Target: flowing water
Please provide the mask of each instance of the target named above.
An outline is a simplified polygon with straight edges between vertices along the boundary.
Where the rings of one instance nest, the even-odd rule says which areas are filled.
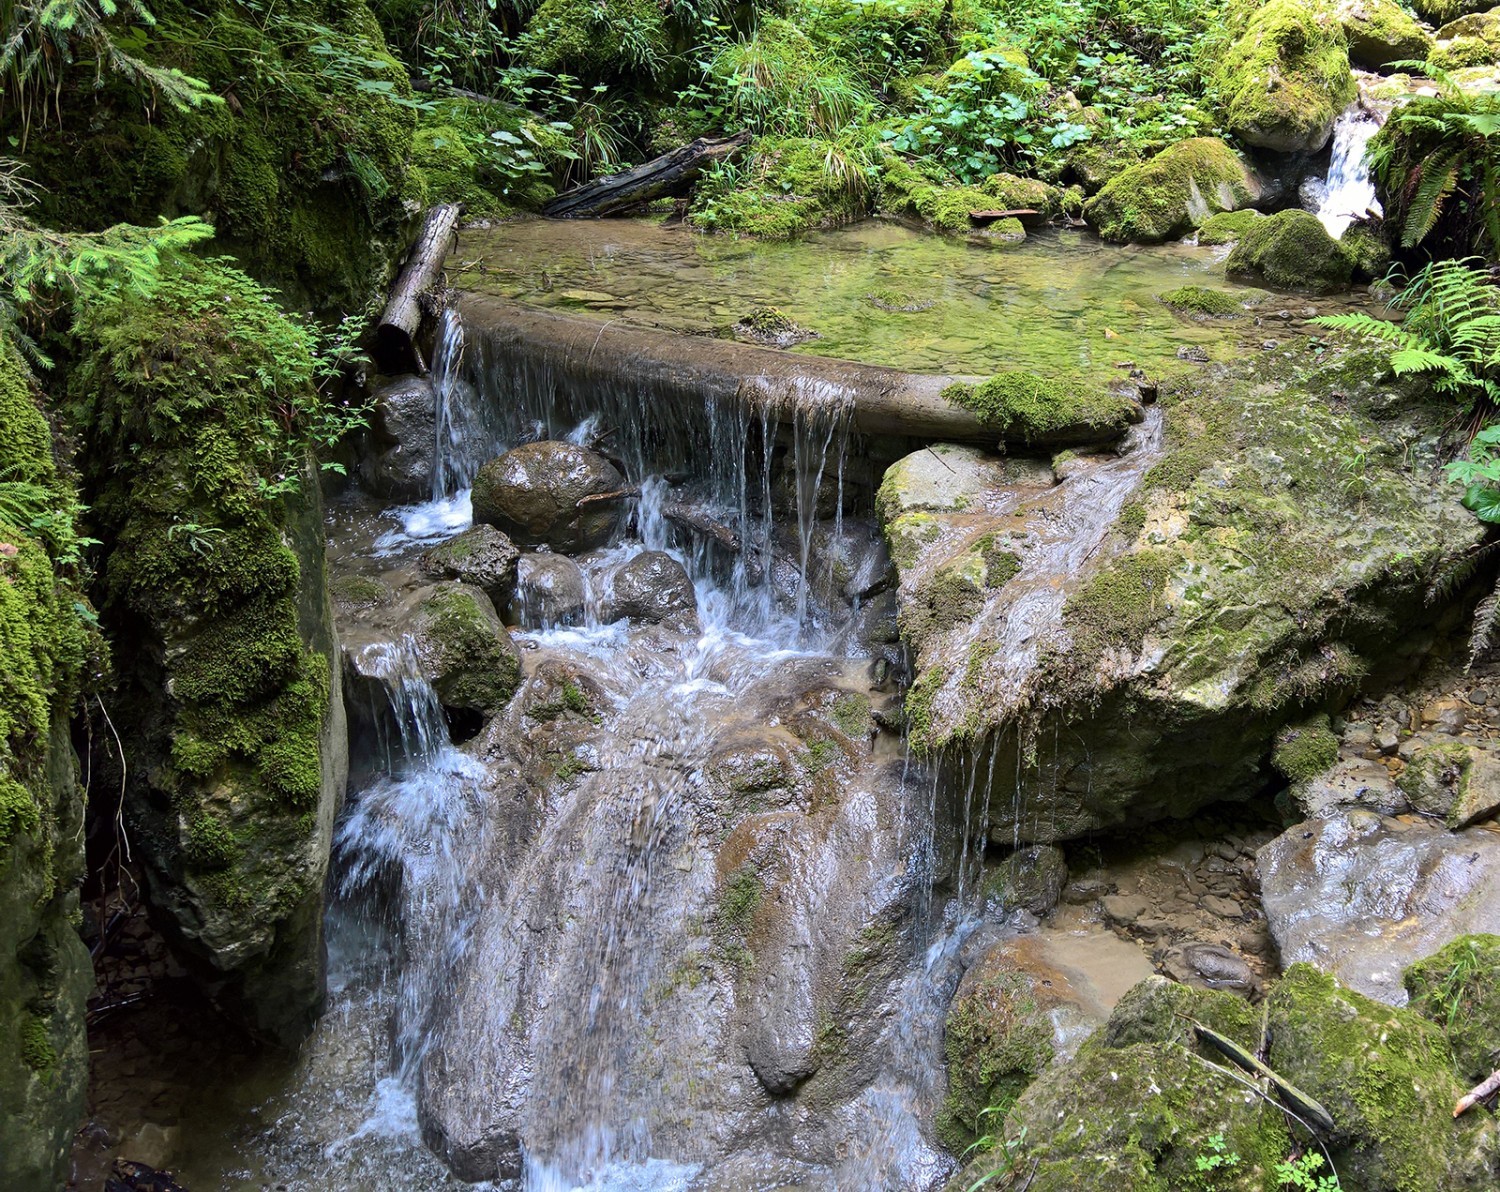
[[[955,801],[868,714],[895,694],[859,634],[859,545],[870,494],[849,487],[869,448],[851,433],[847,393],[805,385],[789,414],[741,402],[668,408],[644,385],[578,387],[546,362],[510,356],[490,335],[449,315],[435,357],[437,459],[430,502],[392,511],[353,495],[331,514],[333,571],[386,586],[391,597],[340,624],[351,665],[357,779],[339,826],[329,915],[330,1011],[292,1066],[273,1060],[203,1099],[185,1122],[181,1178],[191,1188],[322,1190],[461,1187],[459,1178],[526,1192],[729,1192],[744,1189],[934,1189],[953,1165],[928,1134],[942,1089],[941,1018],[979,932],[962,890],[973,881],[941,807]],[[530,259],[547,262],[549,293],[570,287],[569,269],[604,270],[617,290],[649,271],[657,310],[675,285],[714,311],[726,273],[739,295],[759,290],[825,333],[819,352],[898,342],[884,362],[945,367],[1027,362],[1029,327],[1050,318],[1047,351],[1098,365],[1115,353],[1090,328],[1139,332],[1131,350],[1223,335],[1178,323],[1149,294],[1202,275],[1214,258],[1198,249],[1104,254],[1052,245],[1015,280],[1023,256],[939,243],[942,268],[915,269],[911,255],[934,242],[884,223],[819,239],[816,250],[692,243],[695,267],[659,228],[528,225]],[[585,613],[571,625],[546,623],[520,608],[524,686],[507,711],[459,746],[403,632],[401,612],[422,589],[416,555],[470,523],[468,487],[480,464],[510,446],[541,438],[568,438],[607,451],[640,490],[614,543],[578,559],[586,581]],[[1058,568],[1085,558],[1152,452],[1154,419],[1132,453],[1080,480],[1049,514]],[[697,602],[693,616],[655,626],[606,620],[610,583],[619,564],[644,550],[666,551],[689,572]],[[824,301],[811,262],[846,296],[893,277],[953,304],[930,334],[895,335],[872,306]],[[683,530],[671,510],[684,501],[732,532],[736,546]],[[1017,601],[1017,643],[1047,608]],[[1126,280],[1107,302],[1088,290],[1106,276]],[[1067,277],[1055,253],[1091,263]],[[986,323],[959,331],[982,300]]]
[[[1369,172],[1367,155],[1369,142],[1381,126],[1381,119],[1356,102],[1343,112],[1336,122],[1333,133],[1330,164],[1317,214],[1330,235],[1337,240],[1355,219],[1365,218],[1367,211],[1379,215],[1381,210]]]

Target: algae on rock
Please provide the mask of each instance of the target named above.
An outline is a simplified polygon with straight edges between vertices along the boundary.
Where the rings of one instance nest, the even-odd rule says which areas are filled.
[[[1259,279],[1276,288],[1316,293],[1335,291],[1349,286],[1355,267],[1355,255],[1343,244],[1332,239],[1316,216],[1303,210],[1285,210],[1252,224],[1232,250],[1226,264],[1229,274]]]

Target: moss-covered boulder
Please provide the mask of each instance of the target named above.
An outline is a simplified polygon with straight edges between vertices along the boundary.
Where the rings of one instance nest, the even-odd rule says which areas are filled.
[[[1240,35],[1218,62],[1212,82],[1220,98],[1227,127],[1241,142],[1280,153],[1314,152],[1326,145],[1338,114],[1357,96],[1351,72],[1345,34],[1333,5],[1323,0],[1272,0],[1258,7],[1240,6],[1251,11]]]
[[[1500,60],[1500,47],[1485,38],[1474,36],[1460,36],[1449,40],[1438,42],[1427,60],[1434,68],[1449,72],[1456,72],[1478,67],[1488,67]]]
[[[532,15],[518,46],[523,63],[553,74],[564,73],[587,78],[635,76],[649,77],[664,67],[672,46],[672,35],[667,24],[667,11],[653,0],[608,0],[604,4],[585,0],[543,0]]]
[[[86,608],[69,555],[77,548],[64,524],[76,511],[76,496],[54,467],[50,427],[37,406],[33,381],[14,344],[6,335],[0,341],[0,475],[12,485],[34,485],[34,515],[59,517],[48,531],[37,532],[23,498],[0,509],[0,757],[0,1183],[13,1188],[59,1188],[66,1180],[73,1132],[83,1118],[88,1062],[84,1004],[93,987],[90,958],[74,928],[83,863],[84,794],[79,788],[68,720],[78,694],[93,678],[92,637],[78,610]]]
[[[1348,287],[1353,276],[1355,264],[1353,253],[1338,241],[1333,240],[1315,215],[1301,210],[1285,210],[1253,225],[1233,248],[1225,265],[1230,275],[1260,281],[1275,288],[1308,293],[1328,293]]]
[[[1339,0],[1336,11],[1347,42],[1349,58],[1354,65],[1369,70],[1379,70],[1390,62],[1425,59],[1433,46],[1433,35],[1421,26],[1397,0]]]
[[[521,552],[507,536],[495,527],[481,523],[424,552],[417,563],[424,574],[437,579],[459,580],[479,588],[491,599],[497,609],[502,609],[508,604],[516,583],[517,563]]]
[[[688,209],[687,222],[702,230],[769,239],[787,239],[810,229],[833,227],[867,215],[873,196],[873,185],[857,162],[848,161],[837,144],[815,138],[767,137],[758,138],[750,147],[746,163],[731,190],[699,184]]]
[[[933,230],[956,234],[977,231],[970,213],[994,208],[996,199],[978,187],[960,185],[940,170],[892,156],[886,160],[882,175],[880,206],[882,210],[918,220]]]
[[[1460,1082],[1467,1087],[1478,1084],[1495,1069],[1496,1038],[1500,1035],[1500,936],[1489,934],[1470,934],[1455,939],[1433,955],[1406,968],[1402,980],[1410,999],[1409,1008],[1437,1025],[1447,1039],[1452,1052]]]
[[[980,185],[980,189],[994,200],[994,205],[1002,209],[1021,210],[1030,209],[1049,216],[1061,208],[1062,192],[1058,187],[1037,179],[1020,177],[1009,173],[1000,173],[986,178]]]
[[[1500,1165],[1500,1138],[1488,1123],[1472,1117],[1453,1121],[1452,1106],[1467,1087],[1459,1082],[1448,1043],[1440,1029],[1413,1010],[1390,1007],[1339,986],[1335,979],[1306,964],[1292,965],[1266,998],[1270,1067],[1326,1108],[1336,1125],[1329,1135],[1335,1166],[1352,1187],[1428,1192],[1491,1188]]]
[[[1194,285],[1187,285],[1159,295],[1161,303],[1178,312],[1198,319],[1235,317],[1245,314],[1245,307],[1241,296],[1227,291]]]
[[[1474,743],[1452,740],[1416,746],[1398,780],[1398,786],[1418,813],[1441,819],[1456,830],[1493,817],[1500,809],[1500,759],[1492,749]]]
[[[978,384],[956,383],[943,390],[943,396],[954,404],[974,412],[986,428],[995,430],[1003,439],[1031,445],[1071,445],[1108,442],[1119,439],[1129,427],[1142,419],[1137,401],[1077,378],[1045,378],[1031,372],[1013,371],[998,374]]]
[[[453,582],[439,584],[417,604],[411,627],[423,668],[445,709],[489,715],[496,713],[507,703],[520,681],[520,658],[491,601],[482,590],[464,583]]]
[[[1492,7],[1490,0],[1412,0],[1412,6],[1419,17],[1439,26],[1469,14],[1484,12]]]
[[[1265,217],[1262,212],[1249,208],[1228,212],[1222,212],[1212,216],[1198,228],[1196,235],[1199,245],[1216,246],[1237,242],[1248,230]]]
[[[1056,906],[1068,877],[1066,859],[1061,849],[1048,845],[1033,845],[1019,849],[986,873],[982,886],[982,895],[987,908],[1004,915],[1022,909],[1034,915],[1044,915]]]
[[[1208,220],[1214,213],[1234,210],[1255,201],[1260,187],[1244,163],[1225,142],[1208,137],[1188,139],[1171,146],[1144,163],[1130,167],[1111,179],[1084,207],[1084,216],[1101,237],[1111,241],[1157,242],[1181,235]]]
[[[1389,271],[1393,258],[1392,247],[1383,223],[1377,220],[1360,220],[1351,224],[1340,237],[1340,243],[1354,260],[1354,278],[1358,281],[1376,281],[1384,278]]]

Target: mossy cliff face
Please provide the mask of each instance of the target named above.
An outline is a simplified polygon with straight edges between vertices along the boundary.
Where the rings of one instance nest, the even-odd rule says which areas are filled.
[[[1174,144],[1144,163],[1131,166],[1114,177],[1084,207],[1084,216],[1104,240],[1155,243],[1181,235],[1216,215],[1245,206],[1259,196],[1259,185],[1239,157],[1224,142],[1213,138],[1195,138]]]
[[[310,379],[309,340],[257,287],[217,264],[174,266],[151,297],[126,296],[80,320],[75,330],[80,354],[70,374],[69,416],[92,431],[81,458],[99,538],[106,543],[99,602],[106,631],[117,644],[118,689],[110,712],[130,746],[127,820],[151,881],[151,897],[251,1028],[278,1041],[293,1042],[309,1027],[321,1001],[321,904],[331,827],[342,783],[344,736],[331,618],[324,589],[320,520],[315,499],[266,496],[260,482],[283,462],[267,445],[265,426]]]
[[[1251,367],[1206,370],[1163,390],[1164,441],[1116,460],[1094,457],[1070,462],[1068,479],[1051,488],[997,487],[952,510],[892,486],[880,507],[900,577],[899,601],[918,671],[906,703],[912,743],[958,769],[956,790],[993,774],[988,824],[995,840],[1052,841],[1121,823],[1182,814],[1221,798],[1250,798],[1272,779],[1269,763],[1278,728],[1345,701],[1365,674],[1409,669],[1428,647],[1441,612],[1424,601],[1428,577],[1478,540],[1479,526],[1424,474],[1443,415],[1380,380],[1379,365],[1366,353],[1320,365],[1289,356],[1261,358]],[[942,576],[966,577],[985,537],[1004,545],[1020,564],[998,588],[971,581],[962,588],[964,617],[933,606]]]
[[[82,871],[83,797],[76,784],[76,763],[68,733],[68,714],[81,685],[89,676],[92,648],[89,632],[74,608],[82,600],[51,545],[0,515],[0,773],[0,1184],[17,1189],[61,1187],[73,1131],[83,1115],[87,1064],[84,1011],[93,980],[88,955],[75,931],[78,909],[76,887]],[[54,469],[49,428],[35,403],[31,380],[12,343],[0,339],[0,476],[37,485],[50,494],[52,507],[66,505],[72,492]]]
[[[318,308],[360,309],[399,254],[407,224],[426,198],[421,178],[408,172],[416,116],[396,100],[409,96],[408,72],[390,53],[365,0],[293,0],[252,10],[231,0],[213,0],[196,8],[175,0],[159,0],[150,6],[158,22],[138,51],[144,58],[201,79],[224,101],[183,112],[164,105],[144,114],[138,93],[116,75],[97,88],[92,70],[73,71],[60,94],[57,125],[33,129],[22,154],[43,191],[41,213],[46,223],[73,228],[101,228],[124,220],[149,225],[162,215],[199,214],[217,227],[221,242],[261,279]]]
[[[1333,5],[1325,0],[1274,0],[1258,5],[1252,0],[1242,0],[1234,8],[1243,19],[1243,32],[1219,61],[1213,79],[1228,129],[1245,144],[1281,153],[1314,152],[1326,145],[1338,114],[1356,97],[1344,30]]]

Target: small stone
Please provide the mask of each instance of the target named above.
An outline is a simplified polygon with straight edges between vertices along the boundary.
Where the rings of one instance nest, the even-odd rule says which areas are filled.
[[[1273,351],[1279,348],[1279,341],[1272,339],[1267,339],[1262,342],[1261,347],[1263,351]]]
[[[1483,707],[1489,702],[1490,694],[1485,688],[1474,688],[1468,694],[1468,699],[1470,703],[1476,706]]]
[[[1211,894],[1201,899],[1201,904],[1204,910],[1219,917],[1236,919],[1243,917],[1243,908],[1240,903],[1227,897]]]
[[[1106,896],[1102,901],[1105,915],[1111,920],[1124,925],[1130,925],[1147,910],[1149,903],[1147,899],[1138,895],[1117,895]]]
[[[1210,358],[1206,349],[1197,345],[1183,345],[1178,348],[1176,354],[1177,358],[1186,361],[1196,363],[1207,363]]]

